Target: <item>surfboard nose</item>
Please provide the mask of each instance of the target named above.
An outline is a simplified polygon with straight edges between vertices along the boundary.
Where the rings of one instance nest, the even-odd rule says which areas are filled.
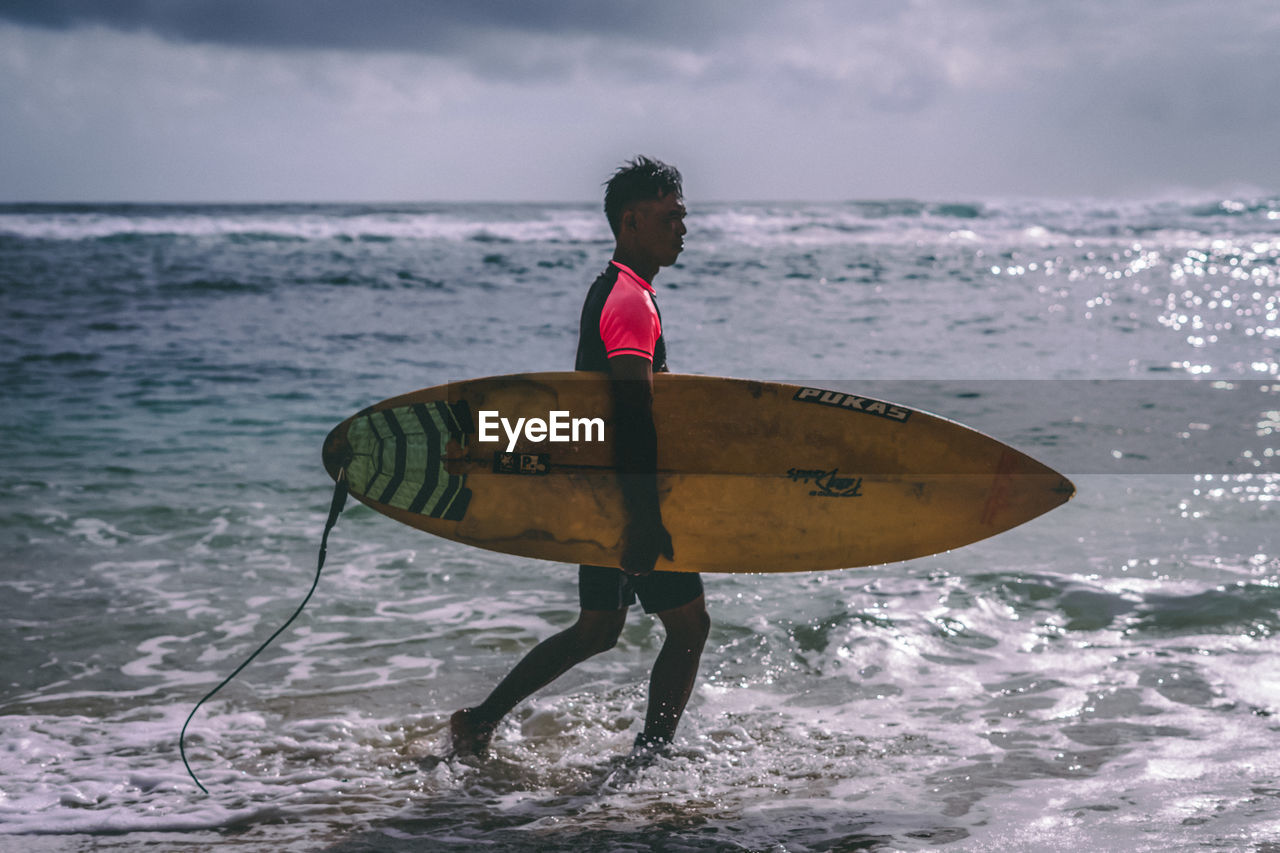
[[[344,421],[330,431],[324,442],[322,456],[324,467],[329,476],[336,481],[340,471],[349,465],[353,455],[347,436],[348,421]]]
[[[1077,492],[1076,487],[1073,482],[1064,476],[1060,475],[1060,482],[1055,490],[1057,494],[1061,496],[1063,504],[1072,499]]]

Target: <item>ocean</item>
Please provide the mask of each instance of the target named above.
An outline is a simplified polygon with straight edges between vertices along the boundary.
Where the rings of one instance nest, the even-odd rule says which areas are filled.
[[[1280,851],[1280,550],[1276,437],[1280,427],[1280,197],[1217,199],[690,204],[685,254],[656,280],[672,370],[855,389],[952,418],[1016,446],[1073,478],[1073,501],[1019,528],[952,552],[892,565],[815,573],[705,576],[712,628],[698,684],[671,754],[643,767],[627,764],[662,628],[635,607],[619,643],[524,703],[500,726],[490,758],[439,760],[451,711],[478,702],[526,651],[576,618],[576,569],[480,551],[414,531],[353,503],[334,529],[318,591],[296,623],[191,721],[186,753],[209,794],[196,789],[178,757],[178,733],[192,706],[287,618],[309,588],[332,487],[319,462],[330,427],[367,404],[413,389],[482,375],[571,368],[582,294],[610,257],[611,238],[596,204],[0,205],[0,457],[0,850],[472,851],[1235,850]]]

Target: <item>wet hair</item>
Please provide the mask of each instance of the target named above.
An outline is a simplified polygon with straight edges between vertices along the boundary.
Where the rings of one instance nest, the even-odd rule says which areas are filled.
[[[682,176],[676,168],[660,161],[643,156],[638,156],[622,165],[605,184],[604,210],[615,239],[619,234],[623,212],[628,206],[638,202],[659,199],[673,192],[678,197],[682,197]]]

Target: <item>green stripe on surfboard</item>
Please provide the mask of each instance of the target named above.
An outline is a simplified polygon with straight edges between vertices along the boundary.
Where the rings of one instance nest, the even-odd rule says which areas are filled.
[[[450,475],[445,468],[447,442],[452,437],[460,443],[466,443],[448,409],[441,403],[421,403],[371,413],[353,420],[346,435],[353,456],[347,466],[348,483],[352,492],[392,507],[436,518],[461,519],[469,493],[465,486],[466,475]]]

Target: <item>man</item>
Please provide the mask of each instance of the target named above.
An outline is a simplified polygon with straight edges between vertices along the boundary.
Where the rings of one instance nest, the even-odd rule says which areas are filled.
[[[575,625],[535,646],[480,705],[455,712],[450,719],[454,754],[483,754],[499,721],[521,701],[585,659],[614,647],[623,627],[628,608],[638,598],[647,613],[658,615],[667,634],[652,671],[644,729],[636,739],[637,751],[657,750],[670,743],[692,690],[709,626],[701,579],[697,574],[654,571],[659,557],[674,559],[673,543],[662,521],[656,481],[656,434],[652,413],[653,373],[666,371],[666,351],[652,283],[660,268],[674,264],[683,248],[685,211],[680,174],[674,167],[640,156],[620,168],[606,184],[605,211],[616,241],[612,262],[591,286],[582,309],[576,369],[608,373],[614,403],[616,459],[628,522],[624,531],[622,569],[584,565],[579,568],[580,615]]]

